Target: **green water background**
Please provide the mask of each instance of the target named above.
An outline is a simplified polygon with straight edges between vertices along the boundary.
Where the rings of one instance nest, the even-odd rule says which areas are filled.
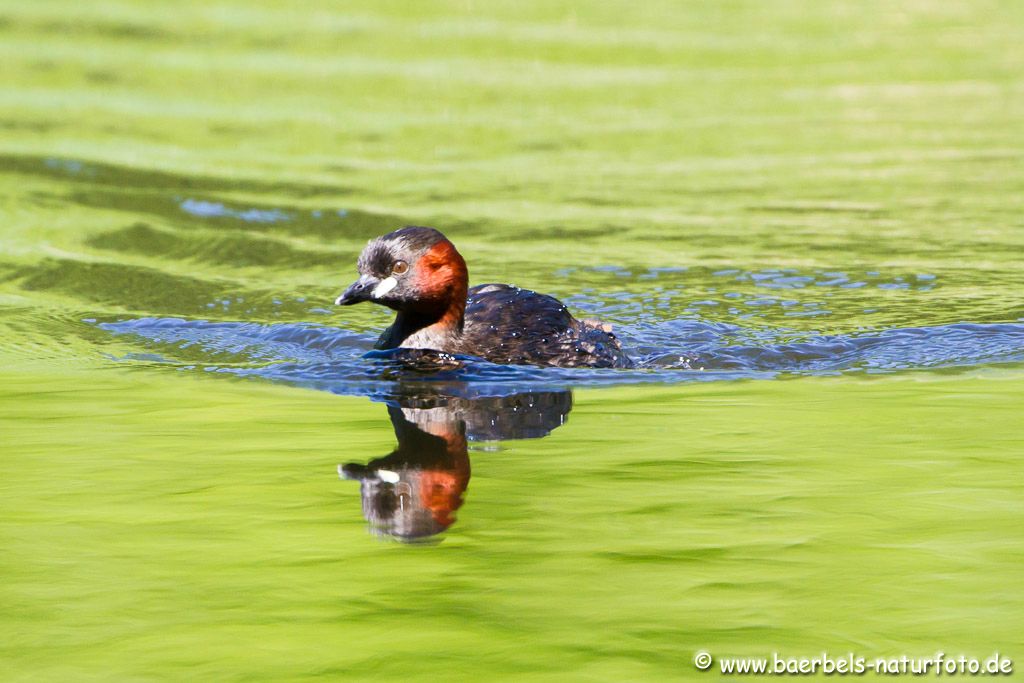
[[[335,464],[384,455],[395,443],[383,406],[366,400],[117,360],[140,349],[82,320],[148,316],[332,324],[361,331],[381,328],[388,316],[369,307],[326,313],[367,238],[408,222],[444,228],[469,260],[473,282],[509,281],[567,298],[583,290],[653,299],[672,289],[661,317],[681,317],[699,299],[709,320],[830,333],[959,322],[1014,322],[1024,317],[1021,283],[1024,110],[1024,6],[1018,2],[911,2],[534,3],[0,2],[0,602],[0,675],[6,680],[352,678],[563,680],[693,678],[692,653],[805,655],[853,650],[865,655],[956,653],[1024,657],[1021,367],[579,390],[568,423],[548,437],[473,455],[473,477],[458,522],[436,547],[406,547],[367,536],[355,484],[336,480]],[[720,269],[846,272],[929,286],[787,291],[794,305],[757,306],[723,300]],[[292,216],[286,221],[245,220],[252,209]],[[629,322],[637,310],[608,306],[610,322]],[[688,271],[645,280],[647,269],[689,267]]]

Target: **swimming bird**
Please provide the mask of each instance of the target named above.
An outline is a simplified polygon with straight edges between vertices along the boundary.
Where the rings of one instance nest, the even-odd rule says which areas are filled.
[[[380,349],[424,349],[479,357],[494,363],[568,367],[626,368],[634,366],[608,325],[596,321],[575,319],[559,299],[510,285],[486,284],[470,288],[467,267],[461,254],[441,232],[430,227],[408,226],[374,239],[363,250],[358,260],[359,278],[338,297],[335,305],[350,305],[368,301],[396,310],[395,322],[383,332],[374,348]]]

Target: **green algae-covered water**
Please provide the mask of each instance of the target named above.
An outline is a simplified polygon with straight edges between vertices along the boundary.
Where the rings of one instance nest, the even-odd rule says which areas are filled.
[[[918,2],[539,3],[0,2],[0,675],[4,680],[363,679],[646,680],[716,678],[693,667],[694,656],[910,655],[1024,656],[1024,426],[1024,221],[1024,8],[1015,2]],[[508,282],[560,296],[577,314],[611,322],[640,368],[624,372],[502,368],[472,361],[434,374],[363,356],[389,315],[373,307],[333,308],[365,240],[408,223],[444,229],[468,260],[472,283]]]

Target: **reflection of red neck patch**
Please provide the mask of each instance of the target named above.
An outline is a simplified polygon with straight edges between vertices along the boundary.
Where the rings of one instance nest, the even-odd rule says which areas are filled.
[[[428,509],[436,522],[446,528],[454,522],[454,512],[463,504],[462,495],[466,488],[469,476],[457,471],[453,472],[442,470],[425,470],[422,475],[420,482],[420,497],[424,507]]]

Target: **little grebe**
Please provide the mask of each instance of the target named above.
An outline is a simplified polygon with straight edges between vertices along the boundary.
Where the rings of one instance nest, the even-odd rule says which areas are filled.
[[[468,272],[463,258],[444,234],[432,228],[411,226],[397,230],[370,241],[358,259],[359,278],[335,302],[338,306],[370,301],[398,311],[394,323],[380,336],[375,349],[412,348],[475,356],[500,364],[526,364],[567,367],[607,367],[622,368],[634,366],[607,325],[595,321],[575,319],[558,299],[509,285],[489,284],[468,288]]]

